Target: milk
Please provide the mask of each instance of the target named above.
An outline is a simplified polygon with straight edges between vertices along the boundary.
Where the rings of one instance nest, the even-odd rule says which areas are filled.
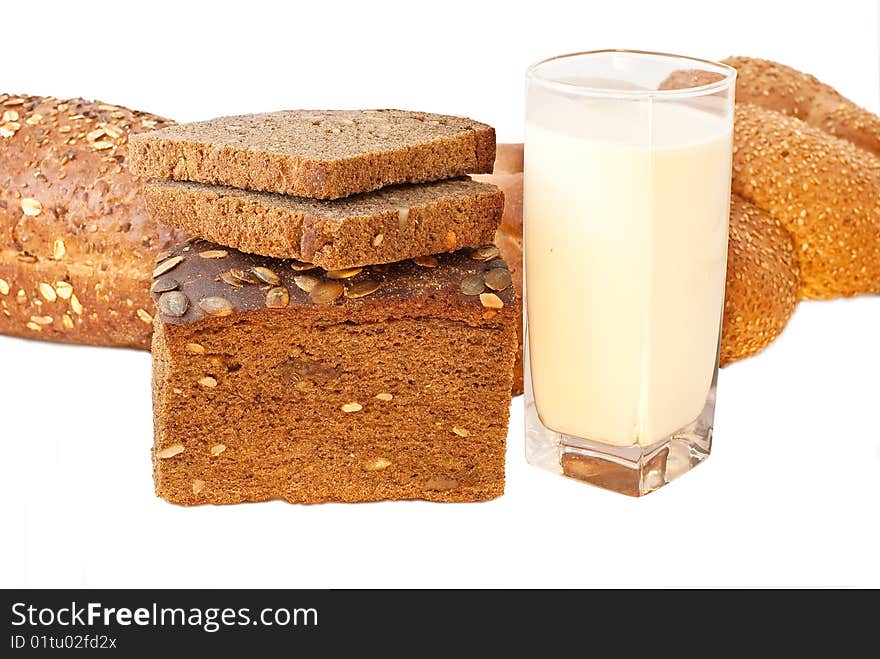
[[[724,296],[732,135],[729,119],[681,102],[581,100],[529,109],[526,126],[524,209],[528,343],[532,389],[538,414],[544,426],[558,433],[618,446],[651,445],[694,421],[703,410],[714,376]]]

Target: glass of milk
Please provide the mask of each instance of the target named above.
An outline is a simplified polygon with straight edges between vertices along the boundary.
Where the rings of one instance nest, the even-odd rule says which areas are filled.
[[[722,64],[673,55],[628,51],[595,51],[556,57],[533,65],[527,72],[524,195],[524,234],[526,341],[526,450],[528,462],[576,479],[633,496],[648,494],[701,462],[710,453],[727,253],[735,70]]]

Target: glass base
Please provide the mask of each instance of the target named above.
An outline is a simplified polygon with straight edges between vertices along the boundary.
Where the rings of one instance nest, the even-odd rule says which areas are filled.
[[[532,397],[527,395],[526,414],[526,459],[531,464],[586,483],[632,496],[642,496],[656,490],[685,473],[704,460],[710,454],[715,400],[715,382],[713,382],[703,411],[696,420],[666,438],[647,446],[636,445],[625,447],[615,446],[596,441],[568,436],[549,429],[541,423]]]

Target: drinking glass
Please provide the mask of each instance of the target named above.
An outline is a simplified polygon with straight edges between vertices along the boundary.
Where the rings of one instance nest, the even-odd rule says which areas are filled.
[[[526,362],[526,460],[562,475],[638,497],[662,486],[707,458],[711,448],[720,331],[725,285],[731,169],[735,70],[725,65],[682,56],[634,51],[594,51],[561,56],[539,62],[528,69],[524,167],[524,227]]]

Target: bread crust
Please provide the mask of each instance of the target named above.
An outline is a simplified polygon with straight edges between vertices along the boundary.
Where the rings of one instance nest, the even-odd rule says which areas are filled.
[[[737,70],[736,101],[747,102],[797,118],[832,135],[842,138],[880,157],[880,117],[850,101],[831,86],[823,83],[813,76],[776,62],[751,57],[731,57],[723,61]]]
[[[149,294],[149,273],[135,269],[109,269],[99,273],[93,268],[45,260],[32,263],[18,261],[16,253],[8,250],[0,253],[0,333],[29,339],[67,343],[132,348],[149,350],[154,306]]]
[[[880,207],[877,202],[880,197],[880,118],[846,99],[839,92],[810,75],[772,61],[743,57],[730,57],[724,62],[737,69],[733,190],[781,222],[794,238],[802,281],[799,296],[805,299],[823,299],[877,292],[880,287]],[[675,88],[706,80],[706,73],[684,70],[672,73],[659,88]]]
[[[833,136],[798,119],[748,103],[737,103],[736,110],[733,167],[733,190],[773,216],[792,234],[800,268],[800,297],[807,299],[830,299],[836,297],[880,292],[880,159],[847,141]]]
[[[799,268],[792,237],[780,224],[766,213],[733,193],[731,197],[726,286],[719,365],[724,366],[760,352],[782,333],[798,302]]]
[[[172,123],[158,116],[100,102],[35,96],[0,94],[0,280],[0,333],[71,343],[148,348],[151,329],[152,306],[147,289],[154,256],[181,238],[177,231],[158,227],[147,215],[141,194],[142,183],[128,172],[128,135]],[[73,298],[83,307],[79,315],[70,309]]]

